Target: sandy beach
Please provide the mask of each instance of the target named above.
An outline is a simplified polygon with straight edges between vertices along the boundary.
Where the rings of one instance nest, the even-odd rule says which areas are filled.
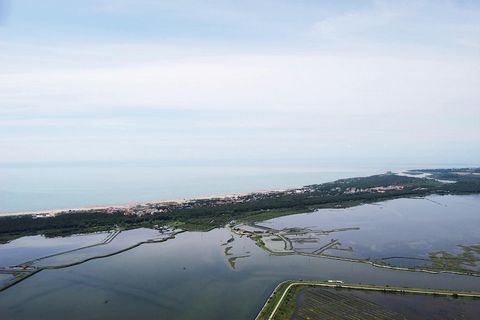
[[[140,202],[132,202],[124,204],[97,205],[72,208],[56,208],[41,210],[30,211],[14,212],[4,212],[0,213],[0,217],[10,216],[31,215],[38,215],[42,214],[55,215],[59,213],[84,211],[91,210],[100,210],[112,208],[127,209],[138,205],[149,204],[156,204],[179,203],[195,200],[215,199],[219,199],[243,196],[260,193],[277,192],[282,192],[296,188],[288,188],[286,189],[279,189],[261,190],[249,192],[209,195],[179,199],[161,200],[156,200]]]

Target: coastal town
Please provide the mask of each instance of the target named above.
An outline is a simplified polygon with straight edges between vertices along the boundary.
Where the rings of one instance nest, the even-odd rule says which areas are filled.
[[[327,194],[344,195],[360,194],[364,193],[377,194],[382,194],[389,191],[400,191],[404,189],[404,185],[389,185],[367,188],[345,187],[347,188],[336,187],[325,190],[319,188],[319,184],[284,190],[266,191],[262,191],[245,194],[216,196],[202,198],[177,200],[173,201],[150,202],[125,206],[113,206],[101,208],[93,208],[90,210],[100,210],[107,214],[115,214],[134,215],[139,216],[161,214],[180,210],[202,208],[208,206],[217,206],[232,205],[252,202],[268,198],[279,198],[290,195],[305,195],[317,193],[321,191]],[[38,218],[51,217],[59,214],[75,212],[76,208],[71,210],[47,212],[45,213],[34,213],[33,217]],[[83,211],[86,209],[78,209]]]

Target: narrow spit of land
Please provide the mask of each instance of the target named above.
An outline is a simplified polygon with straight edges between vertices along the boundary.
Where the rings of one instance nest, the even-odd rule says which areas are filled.
[[[295,300],[295,294],[294,290],[303,287],[320,287],[338,289],[347,289],[362,290],[389,293],[416,294],[438,296],[477,298],[480,298],[480,291],[463,291],[421,288],[395,287],[366,284],[350,284],[335,280],[325,281],[312,281],[290,280],[281,283],[276,287],[258,314],[255,320],[279,320],[290,319],[278,311],[282,308],[292,309],[291,305],[287,306],[287,304]]]
[[[0,242],[6,242],[25,235],[43,234],[47,236],[60,236],[83,233],[111,230],[117,227],[124,229],[165,225],[186,230],[209,230],[216,227],[221,227],[233,221],[244,222],[252,222],[265,220],[280,216],[298,213],[310,212],[320,208],[340,208],[404,197],[421,197],[433,194],[455,194],[480,193],[480,168],[416,170],[413,175],[399,175],[391,173],[366,177],[343,179],[328,183],[311,185],[282,191],[261,192],[231,196],[170,202],[149,203],[127,207],[115,207],[86,210],[68,210],[61,212],[46,212],[33,215],[0,217]],[[419,172],[427,172],[429,177],[414,176]]]

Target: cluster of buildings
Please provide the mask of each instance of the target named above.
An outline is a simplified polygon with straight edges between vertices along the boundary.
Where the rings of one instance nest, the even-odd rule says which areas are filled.
[[[109,213],[122,213],[128,215],[136,215],[140,216],[145,215],[151,215],[159,213],[170,212],[176,210],[201,208],[234,204],[246,203],[254,201],[260,200],[266,197],[280,197],[284,195],[308,193],[315,190],[311,187],[301,187],[303,188],[292,189],[281,191],[272,191],[258,192],[242,195],[233,195],[229,196],[187,200],[153,203],[140,204],[127,208],[108,208],[106,212]]]
[[[298,195],[312,193],[332,193],[341,194],[376,193],[384,193],[388,191],[396,191],[403,190],[404,186],[400,185],[396,185],[362,188],[350,187],[346,188],[337,186],[327,189],[319,188],[320,185],[311,185],[298,188],[276,191],[257,192],[243,195],[232,195],[221,197],[203,198],[187,200],[153,203],[138,204],[133,206],[125,207],[111,207],[103,209],[91,209],[94,210],[101,210],[108,214],[118,214],[142,216],[147,215],[151,215],[170,212],[178,210],[203,208],[245,203],[256,201],[268,198],[280,198],[286,195]],[[36,216],[37,218],[50,216],[47,212]]]
[[[392,185],[390,186],[383,186],[367,188],[357,188],[353,187],[345,189],[344,193],[346,194],[367,193],[384,193],[388,191],[399,191],[404,189],[404,186],[400,185]]]
[[[138,215],[136,216],[150,215],[184,209],[189,209],[202,208],[216,206],[221,206],[231,204],[237,204],[260,200],[266,197],[281,197],[285,195],[294,195],[318,192],[313,185],[299,188],[291,189],[280,191],[273,191],[259,192],[243,195],[236,195],[221,197],[177,201],[154,203],[139,204],[128,208],[116,208],[114,207],[106,209],[106,213],[120,213],[128,215]],[[390,191],[403,190],[405,186],[399,185],[392,185],[388,186],[383,186],[367,188],[357,188],[353,187],[347,188],[342,192],[345,194],[370,193],[383,193]],[[342,188],[336,187],[329,191],[341,192]]]

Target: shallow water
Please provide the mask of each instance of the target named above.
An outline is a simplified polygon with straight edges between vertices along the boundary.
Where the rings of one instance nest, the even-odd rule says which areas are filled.
[[[107,237],[108,233],[95,233],[91,234],[77,235],[67,237],[53,238],[47,238],[43,236],[29,236],[16,239],[8,243],[0,245],[0,267],[12,266],[45,256],[81,247],[95,244],[100,242]]]
[[[10,274],[4,274],[0,273],[0,286],[2,286],[6,284],[12,280],[13,280],[14,276]]]
[[[7,319],[43,318],[62,319],[68,313],[70,319],[84,319],[87,311],[90,319],[149,319],[157,317],[164,319],[253,319],[278,281],[294,278],[315,279],[341,279],[345,281],[410,286],[465,289],[480,289],[480,279],[446,274],[438,275],[380,269],[367,265],[299,256],[271,256],[254,245],[250,239],[235,237],[236,254],[250,253],[250,257],[237,260],[235,270],[230,267],[225,257],[223,243],[231,237],[227,229],[219,229],[206,233],[186,233],[178,235],[176,239],[164,243],[143,245],[133,250],[105,259],[97,260],[66,269],[44,271],[0,294],[0,308]]]
[[[92,257],[110,254],[144,241],[151,240],[159,240],[168,237],[169,233],[161,233],[156,230],[144,228],[138,228],[138,229],[122,231],[116,236],[111,238],[111,241],[104,243],[99,243],[94,246],[90,246],[77,250],[63,254],[45,258],[35,262],[33,266],[52,266],[73,263],[87,259]]]
[[[226,243],[233,236],[228,229],[222,228],[206,232],[186,232],[177,235],[175,239],[161,243],[145,244],[132,250],[104,259],[94,260],[73,267],[56,270],[45,270],[9,289],[0,293],[0,309],[5,319],[64,319],[66,313],[70,319],[153,319],[253,319],[279,281],[290,279],[338,279],[346,282],[384,284],[395,286],[480,290],[480,278],[448,274],[432,274],[384,269],[365,264],[294,255],[274,256],[257,247],[251,239],[234,235],[234,241]],[[416,213],[403,213],[406,218],[427,212],[430,217],[434,214],[425,209],[439,207],[438,215],[454,214],[457,222],[472,215],[462,212],[480,202],[478,197],[463,196],[432,199],[449,206],[440,206],[428,200],[399,199],[383,203],[383,207],[365,206],[357,208],[360,217],[356,217],[355,209],[326,211],[325,217],[318,213],[282,217],[269,221],[265,225],[290,226],[311,226],[319,217],[330,223],[329,228],[336,227],[336,214],[340,215],[339,222],[361,222],[370,211],[384,224],[383,215],[402,214],[403,210]],[[423,238],[415,233],[423,229],[413,225],[410,237],[399,237],[397,242]],[[437,225],[440,229],[452,219],[447,217]],[[448,236],[439,235],[441,244],[448,243]],[[464,236],[453,235],[451,239],[455,243]],[[415,201],[422,204],[419,211],[415,211]],[[238,257],[232,267],[227,259]],[[232,247],[229,251],[229,256],[224,255],[226,247]],[[427,220],[428,224],[435,224],[437,220]],[[360,226],[360,231],[370,224],[366,223]],[[379,240],[378,236],[372,237],[365,240]],[[385,237],[386,243],[390,243],[391,238]],[[478,226],[476,220],[468,220]],[[397,248],[388,245],[384,248]],[[431,229],[427,235],[433,234]]]
[[[341,228],[358,228],[358,230],[351,230],[336,232],[321,236],[316,236],[319,240],[318,244],[306,243],[298,244],[294,241],[294,246],[299,248],[306,247],[318,248],[327,243],[332,239],[338,239],[342,248],[351,248],[351,251],[330,249],[324,251],[325,254],[348,257],[380,259],[386,257],[410,257],[424,259],[428,259],[430,252],[443,250],[458,254],[463,250],[457,245],[470,245],[480,243],[480,233],[477,228],[480,224],[480,195],[456,196],[440,196],[435,195],[420,199],[398,199],[344,209],[322,209],[312,213],[300,214],[276,218],[259,224],[279,230],[286,228],[308,228],[314,230],[329,230]],[[426,264],[423,260],[393,259],[389,261],[403,265]]]

